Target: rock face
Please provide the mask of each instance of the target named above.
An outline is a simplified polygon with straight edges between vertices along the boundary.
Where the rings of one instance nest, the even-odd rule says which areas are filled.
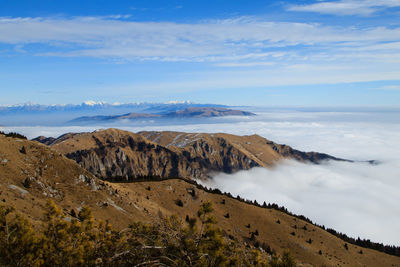
[[[268,167],[273,165],[278,161],[285,158],[314,163],[327,159],[340,160],[325,154],[311,152],[307,153],[295,150],[288,146],[277,144],[257,135],[247,136],[240,136],[225,134],[184,133],[180,132],[140,132],[136,134],[116,129],[110,129],[89,133],[65,134],[48,144],[53,148],[78,163],[88,171],[104,179],[114,181],[126,181],[150,178],[170,178],[177,177],[195,179],[206,179],[214,172],[232,173],[241,170],[247,170],[253,167]],[[41,138],[35,140],[39,141],[47,139]]]

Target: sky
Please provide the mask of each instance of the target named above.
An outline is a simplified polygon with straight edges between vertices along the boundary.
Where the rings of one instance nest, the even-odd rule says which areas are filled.
[[[111,1],[97,0],[78,1],[28,0],[1,0],[0,8],[0,105],[16,104],[30,102],[42,104],[77,104],[87,100],[128,103],[133,102],[166,102],[174,100],[235,105],[278,106],[357,106],[400,107],[400,0],[263,1],[259,0],[212,1],[172,0]]]

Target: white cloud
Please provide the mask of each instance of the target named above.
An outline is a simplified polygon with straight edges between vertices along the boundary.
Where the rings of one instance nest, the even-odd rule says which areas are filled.
[[[109,16],[105,17],[40,18],[0,18],[0,43],[8,44],[16,48],[23,48],[26,55],[69,57],[94,57],[114,60],[118,62],[133,61],[195,62],[208,63],[214,67],[213,71],[182,75],[173,80],[157,80],[144,84],[112,84],[112,89],[120,88],[119,93],[137,91],[147,91],[161,93],[168,89],[177,92],[183,90],[189,91],[206,89],[256,87],[283,85],[324,84],[386,80],[400,80],[398,65],[400,61],[400,28],[383,26],[366,28],[346,27],[336,27],[310,23],[280,22],[268,21],[255,17],[241,17],[232,19],[200,21],[195,23],[151,22],[137,22]],[[110,91],[109,86],[103,90]]]
[[[383,42],[400,41],[400,29],[382,27],[365,29],[333,27],[307,23],[277,22],[266,21],[251,17],[233,19],[206,21],[190,24],[166,22],[138,22],[122,20],[112,17],[41,18],[2,18],[0,20],[0,43],[19,45],[35,43],[51,46],[51,52],[45,50],[38,55],[59,56],[70,56],[109,57],[152,60],[199,61],[217,59],[222,57],[239,58],[247,55],[260,56],[273,59],[278,54],[286,60],[290,59],[291,54],[285,55],[285,51],[295,51],[301,54],[305,53],[311,55],[318,52],[318,47],[324,51],[334,49],[338,43],[341,47],[358,43],[358,47]],[[306,46],[317,47],[311,53],[300,46]],[[278,48],[282,51],[268,51],[272,48]]]
[[[171,92],[178,93],[199,91],[209,89],[238,89],[242,88],[248,92],[255,88],[282,86],[332,84],[359,82],[368,82],[380,80],[400,80],[400,70],[395,68],[396,62],[388,63],[387,66],[380,64],[365,64],[361,65],[354,63],[344,64],[298,64],[282,66],[277,64],[264,64],[264,62],[250,62],[248,63],[216,63],[222,69],[211,72],[193,73],[188,77],[178,77],[173,81],[158,81],[130,83],[110,86],[98,87],[95,90],[107,92],[112,89],[122,94],[128,94],[133,91],[139,95],[147,94],[152,95],[169,95]],[[235,69],[241,67],[249,69]],[[222,67],[229,68],[228,70],[223,69]],[[251,68],[248,64],[254,65]]]
[[[400,7],[400,1],[396,0],[341,0],[339,1],[321,1],[313,4],[305,5],[292,5],[287,8],[290,11],[297,11],[314,12],[323,14],[346,15],[356,15],[367,16],[380,11],[384,9],[396,7]]]
[[[400,85],[388,85],[384,86],[381,87],[375,89],[377,90],[392,91],[400,91]]]
[[[400,200],[399,189],[400,162],[383,163],[377,166],[359,163],[345,163],[331,162],[321,165],[308,165],[295,162],[287,161],[273,169],[256,168],[231,175],[221,174],[215,176],[213,181],[206,184],[248,199],[255,199],[260,203],[266,202],[282,204],[291,211],[298,214],[302,214],[318,223],[355,237],[370,239],[376,242],[399,245],[400,235],[397,228],[400,223],[400,208],[398,204]]]
[[[215,66],[224,67],[249,67],[266,66],[271,66],[276,64],[273,62],[244,62],[242,63],[220,63],[214,64]]]

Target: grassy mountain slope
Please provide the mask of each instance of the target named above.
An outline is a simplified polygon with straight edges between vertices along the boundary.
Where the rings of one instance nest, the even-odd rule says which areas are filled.
[[[138,210],[127,202],[120,202],[120,209],[116,208],[120,200],[114,188],[99,180],[73,161],[44,145],[35,142],[0,136],[0,194],[1,204],[14,206],[19,211],[29,216],[35,222],[41,221],[42,211],[47,198],[51,198],[69,214],[73,208],[77,212],[84,204],[92,207],[95,217],[102,219],[110,219],[113,223],[128,222],[135,218],[139,219],[143,217]]]

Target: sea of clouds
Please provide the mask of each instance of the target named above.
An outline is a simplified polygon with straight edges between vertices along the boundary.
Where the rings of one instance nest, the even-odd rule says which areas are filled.
[[[257,134],[279,143],[287,144],[299,150],[324,152],[338,157],[360,161],[372,160],[380,161],[377,166],[362,162],[354,163],[329,161],[319,165],[305,164],[293,161],[285,161],[270,169],[256,168],[231,174],[216,174],[211,181],[207,182],[207,186],[217,187],[224,191],[249,199],[255,199],[259,202],[276,203],[284,206],[294,213],[304,215],[317,223],[355,237],[367,238],[373,241],[388,244],[400,245],[400,180],[400,111],[391,111],[303,112],[291,110],[267,111],[258,111],[258,116],[243,118],[217,118],[194,124],[171,124],[157,125],[150,121],[136,126],[130,121],[111,126],[135,132],[146,130],[167,130],[193,132],[224,132],[242,135]],[[108,128],[110,124],[86,127],[0,127],[4,131],[17,131],[31,138],[42,135],[55,137],[67,132],[92,131],[101,128]]]

